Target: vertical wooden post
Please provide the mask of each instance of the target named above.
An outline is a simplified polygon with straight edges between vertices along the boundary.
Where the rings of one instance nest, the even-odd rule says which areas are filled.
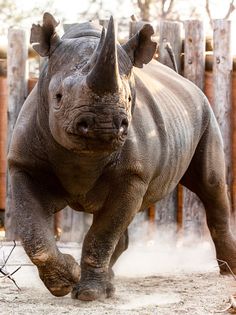
[[[180,23],[174,22],[165,21],[161,21],[160,28],[160,48],[159,52],[158,61],[168,66],[173,69],[173,64],[171,60],[168,52],[165,47],[167,43],[170,43],[174,53],[178,69],[180,69],[180,60],[182,44],[181,33],[181,27]],[[156,213],[156,220],[157,224],[164,227],[164,230],[168,229],[168,225],[172,230],[174,235],[176,231],[177,222],[178,200],[178,192],[176,188],[172,193],[162,200],[155,205]]]
[[[185,32],[184,51],[184,77],[185,77],[197,85],[200,89],[204,90],[205,68],[205,42],[204,27],[203,22],[196,20],[189,20],[184,23]],[[197,196],[190,191],[183,187],[183,231],[185,236],[195,236],[200,237],[204,235],[205,225],[205,213],[204,208],[201,202]]]
[[[160,31],[159,50],[159,54],[158,61],[173,69],[173,63],[168,52],[166,48],[167,43],[171,43],[170,44],[173,50],[177,65],[179,74],[181,71],[181,60],[180,58],[182,49],[181,28],[181,24],[177,22],[164,21],[160,21]]]
[[[7,138],[7,77],[6,79],[7,73],[7,65],[6,67],[7,62],[6,59],[2,59],[4,60],[0,60],[0,211],[5,210],[6,190],[6,158],[7,148],[6,144]]]
[[[188,79],[194,83],[203,91],[204,85],[205,63],[205,42],[204,25],[202,21],[196,20],[188,20],[190,21],[185,21],[184,26],[185,31],[184,52],[184,76]]]
[[[236,214],[236,70],[235,65],[234,65],[232,82],[232,91],[233,109],[233,113],[232,117],[233,119],[232,128],[233,132],[232,143],[232,168],[233,176],[232,191],[231,189],[232,195],[232,199],[233,205],[232,210],[233,208],[234,217],[236,217],[235,212]],[[236,57],[234,60],[234,64],[235,64],[236,64]]]
[[[109,21],[109,19],[100,19],[99,22],[99,24],[107,29]],[[114,20],[115,30],[116,28],[116,32],[118,35],[118,25],[117,20]]]
[[[99,19],[99,23],[100,25],[105,27],[107,29],[109,21],[109,19]]]
[[[10,28],[8,34],[8,51],[7,68],[8,90],[8,129],[7,150],[8,152],[11,140],[13,131],[18,115],[27,95],[27,67],[28,47],[26,41],[26,34],[24,30],[18,29]],[[12,217],[12,210],[11,185],[9,175],[7,171],[7,195],[5,217],[6,238],[10,240],[16,239],[16,228],[15,223]]]
[[[151,22],[141,21],[131,21],[129,24],[129,38],[133,37],[142,27],[144,25],[148,23],[149,25],[150,23]]]
[[[227,20],[214,20],[213,23],[213,109],[216,117],[219,124],[223,139],[224,143],[224,149],[226,160],[226,177],[229,190],[231,190],[232,186],[232,124],[231,118],[232,110],[232,76],[233,60],[231,52],[231,22]]]
[[[75,242],[79,243],[83,241],[84,236],[87,232],[92,222],[92,215],[85,213],[75,211],[69,207],[67,207],[61,211],[62,218],[60,226],[62,230],[60,241],[65,242]]]
[[[4,221],[6,193],[6,146],[7,126],[7,98],[6,65],[6,59],[0,59],[0,229],[4,227]]]

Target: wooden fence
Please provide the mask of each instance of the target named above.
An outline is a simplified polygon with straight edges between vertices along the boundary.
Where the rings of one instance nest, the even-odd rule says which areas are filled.
[[[236,166],[234,162],[236,157],[236,119],[234,119],[236,94],[236,76],[233,70],[233,58],[230,50],[231,38],[231,22],[224,20],[214,20],[213,25],[213,47],[212,51],[206,51],[206,40],[203,22],[196,20],[190,20],[182,24],[175,22],[161,21],[158,27],[157,36],[159,45],[157,59],[164,64],[173,68],[173,63],[168,52],[168,46],[173,48],[179,73],[193,82],[207,94],[220,126],[225,145],[227,180],[232,199],[232,214],[235,218],[236,204],[235,196],[236,188]],[[20,109],[29,91],[37,80],[32,78],[28,79],[27,65],[28,59],[26,37],[24,31],[17,29],[9,29],[8,41],[7,70],[5,68],[5,61],[0,59],[0,196],[0,209],[5,209],[5,219],[6,239],[17,239],[14,225],[12,221],[10,185],[9,179],[6,169],[6,149],[9,145],[13,129]],[[145,221],[149,220],[156,224],[161,229],[170,226],[174,236],[177,231],[182,231],[186,236],[193,232],[200,237],[205,234],[205,216],[201,202],[195,195],[186,189],[180,186],[163,200],[155,205],[150,205],[146,212],[137,216],[132,225],[131,230],[135,229]],[[55,232],[61,241],[81,241],[91,222],[91,215],[74,211],[67,207],[55,216]],[[140,29],[144,22],[130,22],[130,36]],[[181,27],[184,27],[184,41],[181,36]],[[106,25],[106,21],[102,20],[101,24]]]

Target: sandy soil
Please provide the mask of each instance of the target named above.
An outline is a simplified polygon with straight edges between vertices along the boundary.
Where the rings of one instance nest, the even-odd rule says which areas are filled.
[[[187,315],[199,315],[214,314],[218,311],[225,309],[228,305],[229,296],[236,293],[236,281],[231,277],[220,276],[215,258],[215,254],[211,242],[194,243],[191,247],[181,244],[168,245],[168,242],[156,242],[155,239],[150,242],[138,243],[123,254],[117,265],[115,271],[117,275],[115,279],[116,292],[113,298],[101,301],[83,302],[71,299],[69,295],[62,298],[56,298],[49,293],[39,279],[36,267],[30,262],[22,247],[18,244],[7,262],[7,271],[12,272],[21,264],[21,268],[13,277],[21,288],[21,292],[7,279],[0,278],[0,315],[26,315],[30,314],[41,315],[67,314],[92,315],[102,315],[106,314],[113,315],[168,315],[172,314]],[[61,251],[72,254],[79,261],[81,250],[80,246],[73,244],[58,244]],[[3,243],[0,247],[0,266],[2,265],[12,248],[12,243]]]
[[[1,315],[24,315],[33,314],[44,315],[65,314],[96,315],[101,314],[134,315],[138,314],[143,315],[155,314],[162,315],[177,314],[196,315],[213,314],[227,307],[229,295],[236,291],[236,286],[232,287],[232,278],[219,276],[216,272],[200,274],[199,273],[185,274],[180,274],[160,276],[137,277],[133,278],[119,277],[116,280],[116,293],[114,298],[103,300],[105,301],[85,302],[73,300],[68,296],[61,298],[53,297],[46,289],[38,288],[23,288],[19,292],[12,284],[5,280],[0,282],[0,311]]]

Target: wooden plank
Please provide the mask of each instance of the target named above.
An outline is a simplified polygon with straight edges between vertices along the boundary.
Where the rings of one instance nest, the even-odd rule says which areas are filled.
[[[169,42],[173,50],[177,65],[179,72],[180,72],[181,59],[180,58],[182,49],[181,28],[181,24],[177,22],[165,21],[161,21],[160,23],[160,27],[159,52],[158,61],[173,69],[173,63],[168,52],[167,51],[166,46]]]
[[[184,54],[184,76],[188,79],[194,83],[202,90],[204,89],[204,85],[205,63],[205,42],[204,25],[202,21],[196,20],[188,20],[190,21],[185,21],[184,26],[185,31]]]
[[[232,129],[233,133],[232,138],[232,170],[233,174],[232,191],[231,189],[232,197],[232,202],[233,206],[232,208],[235,215],[236,211],[236,73],[234,72],[233,71],[232,88],[232,98],[233,102]]]
[[[148,23],[150,24],[150,22],[144,21],[130,21],[129,26],[129,38],[133,37],[143,26],[144,25]]]
[[[27,95],[27,65],[28,49],[26,39],[26,34],[24,30],[18,29],[10,28],[8,34],[8,51],[7,68],[8,90],[8,120],[7,143],[7,150],[8,152],[13,131],[18,115]],[[13,221],[12,216],[12,205],[11,190],[9,174],[7,174],[7,195],[6,204],[5,219],[6,237],[9,241],[17,238],[14,219]]]
[[[228,186],[230,191],[232,184],[232,123],[231,119],[232,111],[232,76],[233,60],[231,50],[231,21],[225,20],[214,20],[213,23],[213,105],[213,109],[216,117],[219,124],[223,139],[224,143],[224,149],[226,160],[226,177]]]
[[[160,43],[158,61],[168,66],[173,69],[173,64],[170,58],[169,54],[166,49],[166,44],[169,42],[173,50],[178,68],[180,69],[180,60],[182,43],[181,34],[181,27],[180,23],[174,22],[165,21],[161,21],[160,26]],[[172,231],[173,236],[177,229],[177,222],[178,200],[178,192],[176,188],[172,193],[156,204],[155,207],[156,212],[155,219],[158,225],[158,229],[162,229],[162,225],[164,228],[164,230]]]
[[[69,207],[67,207],[61,211],[62,218],[60,222],[62,222],[60,224],[61,232],[60,241],[65,242],[82,242],[84,237],[88,230],[92,222],[92,215],[85,213],[79,212],[74,210]]]
[[[6,154],[7,128],[7,87],[6,68],[6,64],[7,64],[6,60],[1,60],[0,65],[0,211],[5,209],[6,191]]]
[[[205,69],[205,42],[204,27],[203,22],[196,20],[189,20],[184,23],[185,34],[184,49],[184,77],[185,77],[194,83],[202,90],[204,89]],[[186,188],[183,187],[183,230],[184,236],[193,237],[197,236],[199,238],[204,236],[206,228],[205,211],[204,207],[202,203],[197,196]]]
[[[110,19],[100,19],[99,22],[99,24],[105,28],[106,29],[108,28],[109,20]],[[116,34],[118,34],[118,24],[116,18],[114,21],[115,31],[116,29]]]
[[[99,23],[101,26],[105,26],[103,27],[107,29],[109,21],[109,19],[99,19]]]

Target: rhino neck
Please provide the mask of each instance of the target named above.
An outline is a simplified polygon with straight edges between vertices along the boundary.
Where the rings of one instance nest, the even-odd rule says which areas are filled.
[[[114,166],[119,158],[117,152],[110,154],[98,154],[94,155],[82,154],[76,154],[65,149],[58,144],[54,142],[54,147],[49,148],[49,159],[52,166],[53,171],[57,177],[60,181],[65,190],[72,196],[85,196],[88,192],[92,190],[95,185],[98,181],[104,174],[104,170]]]

